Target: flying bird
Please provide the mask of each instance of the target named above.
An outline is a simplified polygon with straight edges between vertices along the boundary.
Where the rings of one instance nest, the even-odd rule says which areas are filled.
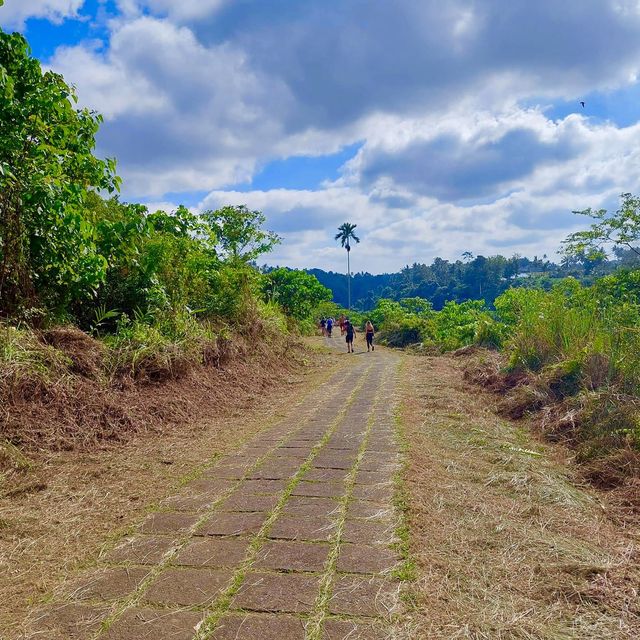
[[[580,101],[580,103],[583,109],[585,107],[585,103],[584,101]]]

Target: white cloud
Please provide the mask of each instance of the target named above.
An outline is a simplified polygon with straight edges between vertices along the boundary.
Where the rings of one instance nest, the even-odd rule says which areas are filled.
[[[278,117],[287,107],[287,91],[276,83],[268,82],[252,71],[242,50],[226,43],[205,48],[188,28],[150,17],[141,17],[116,25],[106,52],[88,50],[85,46],[60,49],[50,64],[76,84],[82,102],[103,112],[107,118],[101,134],[101,152],[118,157],[130,191],[143,195],[159,196],[168,191],[202,190],[247,180],[251,177],[257,160],[282,134]]]
[[[156,16],[167,16],[172,20],[178,22],[195,20],[214,15],[232,1],[230,0],[117,0],[120,11],[127,17],[139,17],[144,9]]]
[[[84,4],[85,0],[5,0],[4,4],[0,9],[0,25],[10,28],[15,28],[19,29],[23,28],[25,21],[30,18],[42,18],[47,19],[55,23],[60,23],[66,18],[70,18],[77,17],[79,11]]]
[[[164,202],[167,193],[211,191],[201,207],[243,203],[266,211],[270,224],[286,238],[272,260],[296,266],[335,266],[344,253],[333,242],[334,227],[347,219],[358,224],[365,240],[354,255],[363,267],[377,272],[439,255],[455,259],[465,248],[477,253],[553,253],[561,239],[579,223],[570,210],[613,203],[619,191],[640,191],[640,130],[588,117],[588,110],[552,121],[536,103],[565,99],[577,102],[585,93],[615,89],[634,82],[640,72],[640,12],[636,0],[564,0],[470,1],[402,0],[392,3],[345,0],[328,10],[326,0],[295,3],[258,0],[118,0],[122,15],[110,23],[110,38],[104,50],[85,44],[58,50],[50,64],[77,85],[82,101],[105,114],[106,122],[100,136],[100,152],[118,157],[126,194]],[[269,159],[333,153],[358,140],[363,145],[340,179],[317,190],[225,191],[231,185],[247,182]]]

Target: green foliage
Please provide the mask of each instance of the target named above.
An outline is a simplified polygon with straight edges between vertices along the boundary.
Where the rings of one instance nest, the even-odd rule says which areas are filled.
[[[491,317],[487,311],[483,300],[470,300],[462,303],[451,301],[447,302],[441,311],[435,313],[434,341],[445,351],[453,350],[474,343],[477,336],[486,336],[486,327],[491,321]],[[483,334],[480,326],[485,327]]]
[[[267,299],[281,305],[286,314],[298,320],[303,320],[312,317],[313,311],[323,302],[329,302],[331,298],[331,291],[320,284],[317,278],[303,271],[283,268],[277,268],[264,275],[263,290]]]
[[[640,251],[635,246],[640,240],[640,198],[629,193],[621,194],[621,207],[615,213],[611,214],[604,209],[598,210],[589,209],[573,212],[596,220],[588,230],[573,233],[563,242],[565,253],[570,256],[584,256],[590,260],[600,260],[607,257],[607,249],[618,247],[624,247],[640,256]]]
[[[602,279],[590,287],[585,287],[570,279],[556,286],[549,292],[530,290],[511,290],[496,300],[497,317],[504,322],[508,337],[506,345],[512,367],[539,371],[565,362],[580,363],[584,383],[591,387],[598,387],[604,384],[616,384],[627,392],[636,394],[640,389],[640,301],[638,297],[640,274],[623,272]]]
[[[502,329],[494,320],[486,308],[483,301],[467,301],[459,304],[453,301],[448,301],[440,311],[434,311],[428,300],[414,297],[405,299],[398,302],[385,299],[379,300],[375,308],[368,316],[380,331],[382,339],[392,346],[405,346],[418,343],[431,344],[444,351],[454,350],[463,346],[476,343],[494,347],[502,343]]]
[[[176,327],[196,316],[239,327],[255,321],[261,310],[262,276],[251,263],[280,241],[277,235],[264,229],[265,216],[244,206],[230,206],[196,215],[181,205],[171,213],[160,211],[150,214],[142,205],[121,203],[117,198],[103,199],[97,192],[113,192],[118,186],[114,161],[94,158],[94,138],[102,118],[92,111],[75,109],[75,94],[59,74],[43,72],[38,61],[31,57],[25,38],[0,32],[0,298],[2,315],[40,323],[49,314],[59,318],[74,319],[87,330],[122,333],[130,320],[140,334],[142,324],[151,325],[171,341]],[[291,311],[301,317],[318,300],[327,298],[326,290],[316,283],[316,290],[300,291]]]
[[[263,230],[262,226],[266,220],[265,216],[259,211],[251,211],[245,205],[240,206],[227,206],[215,211],[205,211],[201,216],[208,229],[219,245],[220,254],[225,258],[232,261],[249,262],[268,252],[281,241],[275,233]]]
[[[42,70],[38,61],[31,56],[26,40],[17,33],[10,35],[0,30],[0,312],[6,315],[18,313],[21,308],[41,305],[59,309],[74,300],[92,295],[104,280],[108,262],[99,252],[95,240],[95,226],[84,214],[83,204],[91,188],[113,191],[118,187],[114,160],[100,160],[94,157],[95,135],[102,118],[91,110],[74,108],[75,94],[59,74]]]

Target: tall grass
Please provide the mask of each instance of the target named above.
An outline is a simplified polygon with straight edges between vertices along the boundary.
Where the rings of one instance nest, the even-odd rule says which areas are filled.
[[[570,279],[548,292],[522,289],[511,289],[496,300],[497,319],[504,324],[508,336],[505,346],[512,368],[521,368],[536,372],[563,362],[572,362],[580,371],[586,387],[597,388],[607,384],[614,384],[625,393],[640,394],[640,304],[634,300],[621,300],[604,286],[585,287]]]

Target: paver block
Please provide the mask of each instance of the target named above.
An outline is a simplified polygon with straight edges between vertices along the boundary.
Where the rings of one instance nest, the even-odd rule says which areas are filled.
[[[249,461],[245,464],[240,464],[224,466],[220,466],[218,465],[205,471],[202,477],[207,478],[233,480],[238,480],[244,478],[253,464]]]
[[[75,600],[110,600],[123,599],[135,591],[149,573],[149,569],[142,567],[130,567],[128,568],[117,568],[98,570],[74,580],[70,584],[70,589],[66,589]]]
[[[337,565],[337,570],[341,572],[360,573],[366,574],[371,573],[380,573],[389,571],[398,563],[398,557],[396,553],[390,549],[380,546],[374,546],[355,544],[341,544]]]
[[[267,479],[284,480],[289,481],[292,476],[296,473],[300,466],[299,461],[288,461],[280,458],[275,460],[269,460],[251,473],[247,479]]]
[[[268,541],[262,547],[256,560],[255,567],[261,569],[268,569],[286,571],[322,572],[329,553],[329,545],[324,543],[313,543],[294,541]]]
[[[205,568],[170,568],[165,571],[152,583],[143,596],[145,602],[161,605],[174,606],[201,606],[212,602],[231,579],[232,574],[231,570],[216,570]]]
[[[325,444],[326,449],[347,450],[357,453],[361,445],[363,437],[359,434],[354,435],[350,434],[339,436],[332,436],[330,440]]]
[[[264,455],[266,451],[264,446],[261,446],[255,442],[242,447],[237,451],[224,457],[220,461],[221,465],[232,463],[233,460],[239,460],[248,459],[252,462]],[[271,444],[267,443],[267,448],[275,443]]]
[[[323,451],[313,460],[314,467],[325,468],[344,469],[348,470],[352,468],[355,461],[355,456],[345,456],[332,451]]]
[[[227,536],[255,534],[259,531],[265,520],[265,514],[261,513],[243,513],[221,512],[215,514],[196,531],[195,535],[202,536]]]
[[[221,467],[224,466],[235,466],[245,464],[248,466],[255,464],[258,460],[268,452],[272,445],[268,445],[263,448],[255,449],[242,449],[234,453],[229,454],[220,459],[217,466]]]
[[[367,444],[367,452],[375,452],[397,454],[398,452],[398,445],[394,441],[390,439],[382,438],[378,439],[370,438]]]
[[[332,614],[371,617],[386,617],[396,610],[398,603],[398,585],[382,578],[346,576],[341,576],[335,581],[332,595],[329,602],[329,610]]]
[[[379,502],[389,502],[393,499],[394,493],[394,486],[388,482],[383,484],[356,484],[353,489],[352,497],[363,500],[371,500]]]
[[[392,483],[393,479],[393,474],[390,474],[385,471],[373,471],[359,470],[356,475],[355,484],[364,484],[366,485]]]
[[[350,471],[347,469],[342,469],[322,468],[312,467],[304,476],[304,480],[313,481],[319,481],[340,482],[344,480]]]
[[[166,513],[151,513],[145,520],[140,527],[140,531],[144,533],[154,533],[171,534],[182,533],[190,529],[198,520],[200,516],[196,514],[190,514],[174,512],[168,512]]]
[[[215,468],[205,473],[208,474],[190,482],[187,486],[192,493],[205,494],[212,496],[213,498],[221,496],[226,491],[238,484],[232,480],[228,479],[219,478],[215,476]]]
[[[269,538],[276,539],[284,539],[308,541],[328,541],[335,533],[335,525],[329,518],[312,516],[304,518],[296,518],[285,516],[281,516],[273,525],[269,534]]]
[[[108,640],[192,640],[199,624],[203,618],[204,614],[199,612],[166,609],[158,610],[143,608],[128,609],[109,629],[107,633],[99,637]]]
[[[222,503],[219,508],[220,511],[239,512],[266,512],[270,511],[276,506],[278,499],[278,495],[265,495],[245,494],[242,489],[238,492],[233,494]]]
[[[310,451],[315,444],[315,438],[309,439],[304,439],[296,437],[296,439],[293,439],[281,445],[281,448],[287,448],[291,447],[296,448],[306,448]]]
[[[157,564],[168,551],[174,547],[175,541],[170,537],[146,536],[135,536],[137,537],[127,538],[116,547],[107,553],[104,558],[110,562],[130,562],[136,564]]]
[[[313,498],[305,496],[291,496],[286,503],[282,514],[290,516],[337,516],[341,504],[335,499],[323,497]]]
[[[77,603],[50,605],[35,612],[32,616],[29,625],[29,638],[45,640],[84,640],[90,637],[99,629],[102,619],[107,616],[109,609],[105,607],[99,607]]]
[[[218,626],[211,637],[212,640],[305,640],[305,623],[301,619],[286,615],[253,614],[251,615],[227,615],[222,618]]]
[[[386,462],[378,461],[374,459],[363,459],[358,467],[362,471],[373,471],[386,473],[390,478],[403,468],[400,464],[394,464]]]
[[[319,577],[297,574],[274,574],[250,572],[246,577],[243,584],[232,602],[232,607],[258,611],[266,611],[295,613],[310,612],[313,608],[319,589]]]
[[[385,465],[398,465],[401,461],[401,455],[397,453],[391,452],[371,451],[367,451],[363,457],[363,463],[377,462],[377,463]]]
[[[389,522],[384,521],[362,520],[346,520],[342,536],[342,541],[347,542],[366,544],[391,544],[395,539],[395,534],[393,525]]]
[[[178,555],[173,564],[191,566],[203,566],[215,568],[235,567],[244,560],[249,542],[246,538],[235,537],[231,538],[194,538]]]
[[[324,628],[321,636],[322,640],[391,640],[392,636],[390,630],[379,624],[371,624],[358,621],[344,620],[335,620],[331,619],[325,621]]]
[[[328,482],[314,482],[300,481],[292,491],[292,495],[296,496],[317,497],[323,497],[338,498],[345,494],[346,490],[344,483]]]
[[[360,500],[353,500],[349,502],[347,509],[347,518],[364,518],[374,520],[389,520],[395,516],[395,511],[390,504],[383,504],[372,501]]]
[[[209,508],[216,499],[216,496],[209,494],[193,493],[173,495],[162,502],[162,506],[178,511],[197,512]]]
[[[239,486],[245,493],[263,494],[278,493],[284,490],[288,483],[288,481],[283,479],[273,480],[244,480]]]
[[[277,458],[292,459],[299,460],[301,464],[309,455],[312,447],[279,447],[274,450],[271,455]]]

